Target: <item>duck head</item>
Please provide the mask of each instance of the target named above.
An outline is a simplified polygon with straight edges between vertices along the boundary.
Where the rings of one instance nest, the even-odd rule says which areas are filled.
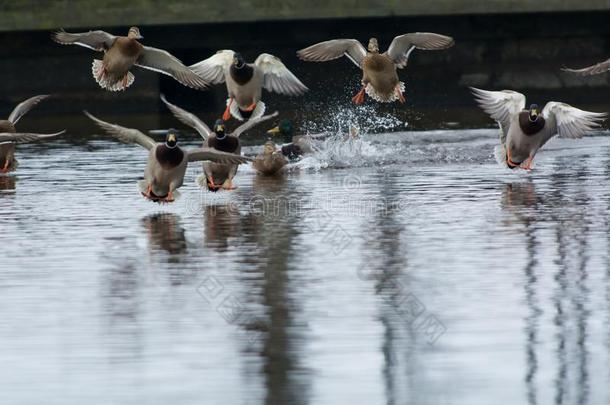
[[[170,129],[167,134],[166,137],[165,145],[169,148],[175,148],[177,145],[177,138],[176,131],[172,129]]]
[[[245,62],[241,54],[236,52],[233,55],[233,64],[236,68],[240,69],[244,67],[245,66]]]
[[[265,155],[271,155],[276,151],[276,147],[274,142],[270,140],[264,144],[263,153]]]
[[[379,47],[377,38],[370,38],[368,45],[368,51],[372,53],[379,53]]]
[[[216,136],[216,139],[221,140],[225,138],[226,136],[225,128],[225,124],[223,120],[222,119],[218,119],[215,123],[213,129],[214,132]]]
[[[540,118],[540,114],[539,107],[537,104],[531,104],[529,110],[529,119],[531,122],[535,122]]]
[[[283,136],[284,142],[291,143],[294,131],[294,127],[292,121],[285,119],[280,122],[278,126],[267,131],[269,133],[273,135],[279,134]]]
[[[131,27],[128,32],[128,38],[135,39],[143,39],[143,37],[140,33],[139,28],[134,26],[135,27]]]

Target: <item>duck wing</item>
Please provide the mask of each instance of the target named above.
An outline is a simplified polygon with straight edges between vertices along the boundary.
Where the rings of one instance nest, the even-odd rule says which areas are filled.
[[[137,66],[171,76],[183,85],[196,89],[204,89],[208,86],[207,82],[188,67],[183,64],[179,59],[172,55],[167,51],[151,47],[144,46],[141,54],[136,63]]]
[[[206,147],[201,148],[193,149],[188,151],[188,162],[203,161],[212,161],[217,163],[226,164],[241,164],[250,161],[254,159],[236,154],[220,151],[212,148]]]
[[[149,150],[150,150],[156,146],[156,142],[152,139],[137,129],[128,128],[106,122],[95,117],[86,111],[84,111],[84,114],[96,123],[99,127],[112,136],[125,143],[132,144],[137,144]]]
[[[263,73],[263,86],[267,91],[293,96],[304,94],[308,89],[281,61],[280,59],[273,55],[265,53],[261,53],[257,58],[254,63]]]
[[[216,54],[202,61],[190,66],[190,68],[206,81],[212,84],[217,84],[225,82],[225,71],[229,68],[233,61],[234,51],[230,50],[219,50]]]
[[[471,90],[479,106],[493,119],[498,122],[502,131],[501,142],[504,145],[512,117],[517,114],[525,108],[526,98],[523,94],[511,90],[493,91],[489,91],[470,87]]]
[[[306,48],[302,49],[297,52],[297,56],[301,59],[307,61],[320,62],[334,60],[346,55],[354,64],[360,68],[362,68],[362,62],[368,53],[365,48],[357,39],[336,39],[319,43]]]
[[[30,98],[18,104],[8,117],[8,121],[10,121],[14,126],[20,119],[20,118],[33,108],[37,104],[51,95],[39,95]]]
[[[17,143],[24,143],[36,141],[55,137],[59,136],[67,132],[64,130],[59,132],[50,134],[24,133],[0,133],[0,143],[8,142]]]
[[[206,141],[213,133],[207,125],[195,115],[173,104],[166,100],[165,96],[161,94],[160,98],[166,105],[170,110],[176,118],[184,124],[196,130],[202,137]]]
[[[610,70],[610,59],[604,61],[591,66],[580,69],[561,68],[562,70],[568,72],[576,74],[583,76],[587,76],[599,74]]]
[[[279,112],[275,111],[274,113],[256,118],[250,119],[243,124],[236,128],[231,134],[233,136],[239,138],[240,135],[250,129],[262,122],[266,121],[277,116]]]
[[[600,127],[607,114],[603,113],[592,112],[581,110],[564,103],[558,102],[548,102],[545,106],[541,113],[546,122],[546,128],[548,128],[549,138],[553,136],[557,135],[561,138],[580,138],[590,131]]]
[[[385,54],[391,58],[399,69],[406,67],[409,57],[413,50],[417,49],[424,50],[440,50],[452,47],[455,43],[452,37],[434,33],[418,32],[416,33],[410,33],[398,36],[394,38]]]
[[[101,30],[92,31],[80,33],[68,33],[62,29],[52,34],[52,39],[56,42],[63,45],[79,45],[97,51],[107,51],[112,45],[117,37]]]

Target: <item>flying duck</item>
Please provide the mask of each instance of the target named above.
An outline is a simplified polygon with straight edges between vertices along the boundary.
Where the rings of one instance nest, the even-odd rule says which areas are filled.
[[[93,76],[97,83],[103,88],[110,91],[118,91],[126,89],[134,82],[134,75],[129,71],[134,65],[168,75],[184,85],[196,89],[205,89],[208,84],[175,57],[166,51],[142,45],[138,40],[143,38],[137,27],[130,27],[127,36],[115,36],[100,30],[81,33],[68,33],[62,29],[52,35],[53,40],[59,44],[68,45],[75,44],[95,50],[104,52],[103,60],[94,59],[92,67]]]
[[[0,120],[0,173],[7,173],[15,170],[18,166],[18,162],[15,157],[15,144],[35,141],[55,137],[64,133],[65,131],[49,134],[17,133],[15,125],[21,118],[37,104],[50,96],[48,95],[39,95],[30,98],[18,104],[10,114],[7,120]]]
[[[610,70],[610,58],[604,61],[591,66],[579,69],[563,68],[561,69],[564,71],[580,75],[581,76],[589,76],[603,73]]]
[[[144,197],[156,202],[171,202],[175,200],[176,189],[182,186],[188,163],[191,162],[208,160],[224,164],[240,164],[253,159],[205,147],[186,151],[179,147],[175,131],[171,130],[167,133],[165,143],[156,143],[153,139],[136,129],[128,128],[102,121],[85,111],[84,113],[106,132],[124,143],[137,144],[149,150],[149,155],[144,178],[139,184],[140,191]]]
[[[404,83],[399,81],[397,70],[407,66],[408,59],[413,50],[417,49],[426,50],[436,50],[447,49],[454,45],[454,38],[434,33],[408,33],[394,38],[386,52],[379,54],[379,47],[377,38],[370,38],[368,45],[368,51],[357,39],[338,39],[322,42],[297,51],[297,56],[304,61],[322,62],[336,59],[345,55],[364,72],[361,82],[362,88],[352,99],[355,104],[363,104],[365,93],[378,102],[392,102],[399,100],[402,104],[406,101],[404,94]]]
[[[207,82],[214,84],[226,82],[228,96],[226,108],[222,117],[225,122],[232,116],[241,121],[244,117],[255,118],[261,117],[265,111],[265,105],[261,100],[262,87],[269,91],[291,96],[303,95],[308,89],[294,74],[290,72],[280,59],[270,54],[263,53],[258,56],[254,63],[246,63],[242,55],[231,50],[221,50],[211,57],[190,67]]]
[[[195,115],[167,101],[165,97],[161,95],[162,100],[178,120],[184,124],[196,130],[201,136],[206,146],[217,150],[238,155],[241,155],[241,144],[239,139],[240,135],[260,123],[277,116],[277,112],[272,114],[249,120],[230,133],[226,133],[224,120],[220,119],[216,121],[212,130],[201,120]],[[229,163],[220,162],[216,163],[204,162],[203,167],[205,179],[201,179],[200,184],[206,186],[209,191],[218,191],[220,188],[228,190],[236,189],[232,183],[238,168],[238,164],[229,162]]]
[[[562,138],[581,138],[587,132],[599,127],[606,114],[584,111],[560,102],[548,102],[541,111],[537,104],[532,104],[526,110],[526,97],[522,94],[511,90],[493,91],[488,91],[470,87],[479,106],[495,120],[499,123],[501,131],[500,143],[503,147],[502,155],[508,167],[513,169],[518,167],[527,170],[531,170],[534,157],[540,148],[550,139],[556,135]]]

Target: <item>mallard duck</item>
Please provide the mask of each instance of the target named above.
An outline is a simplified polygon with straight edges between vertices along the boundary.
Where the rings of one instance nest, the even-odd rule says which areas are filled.
[[[283,119],[279,124],[279,125],[267,131],[270,135],[277,135],[281,136],[284,143],[281,148],[282,154],[292,161],[300,159],[302,155],[314,152],[314,148],[311,140],[325,137],[329,134],[299,135],[295,135],[294,125],[289,119]]]
[[[604,61],[591,66],[579,69],[563,68],[561,69],[564,71],[580,75],[581,76],[589,76],[603,73],[610,70],[610,58]]]
[[[198,161],[212,161],[223,164],[239,164],[244,163],[253,159],[205,147],[186,151],[179,147],[176,133],[172,130],[167,132],[165,143],[156,143],[153,139],[136,129],[128,128],[102,121],[85,111],[84,113],[106,132],[124,143],[137,144],[150,151],[143,181],[139,182],[139,187],[143,196],[155,202],[171,202],[175,200],[176,189],[182,186],[188,163]]]
[[[511,90],[493,91],[488,91],[470,87],[481,108],[500,124],[501,132],[500,142],[503,147],[502,155],[508,167],[512,169],[519,167],[526,170],[531,170],[534,157],[540,148],[550,139],[556,135],[562,138],[581,138],[587,132],[599,127],[606,114],[580,110],[564,103],[551,101],[547,103],[541,112],[537,104],[532,104],[526,109],[526,97],[522,94]]]
[[[263,86],[267,91],[293,96],[300,95],[309,90],[294,74],[290,72],[280,59],[272,55],[265,53],[259,55],[254,63],[246,63],[241,55],[231,50],[222,50],[210,57],[190,67],[206,81],[215,84],[226,82],[228,95],[227,106],[222,117],[225,122],[232,116],[241,121],[246,114],[251,118],[261,117],[265,111],[265,104],[260,100]]]
[[[394,38],[386,52],[380,55],[378,42],[377,38],[370,38],[368,45],[368,51],[357,39],[339,39],[322,42],[300,50],[296,53],[301,60],[319,62],[333,60],[345,55],[357,66],[363,70],[363,76],[361,82],[362,88],[352,100],[356,104],[363,104],[365,93],[375,100],[381,102],[392,102],[399,100],[402,104],[406,101],[404,94],[404,83],[399,81],[397,70],[406,67],[410,55],[414,49],[429,50],[437,50],[446,49],[454,45],[454,38],[434,33],[408,33]]]
[[[250,120],[240,126],[230,133],[226,133],[224,121],[220,119],[216,121],[212,130],[201,120],[195,115],[167,101],[165,97],[161,94],[161,99],[167,106],[177,119],[186,125],[194,129],[200,134],[204,141],[204,145],[210,148],[239,155],[241,154],[241,144],[239,139],[240,135],[260,123],[276,116],[277,112],[270,115],[264,116]],[[200,184],[205,186],[211,191],[217,191],[221,188],[228,190],[235,189],[232,182],[238,168],[238,164],[214,163],[204,162],[203,167],[205,178],[205,182],[200,179]]]
[[[277,150],[275,143],[272,141],[267,141],[264,145],[262,153],[255,158],[252,164],[253,168],[263,175],[274,175],[281,171],[288,162],[287,158],[282,154],[281,150]]]
[[[52,134],[17,133],[15,125],[20,119],[24,115],[37,104],[50,96],[48,95],[39,95],[30,98],[18,104],[10,114],[7,120],[0,120],[0,173],[7,173],[15,170],[18,166],[18,162],[15,157],[15,144],[35,141],[55,137],[64,133],[65,131]]]
[[[77,44],[94,50],[104,52],[103,60],[94,59],[92,67],[93,76],[97,83],[103,88],[110,91],[117,91],[124,90],[134,82],[134,75],[129,71],[134,65],[168,75],[184,85],[196,89],[205,89],[208,84],[179,60],[168,52],[160,49],[144,46],[137,40],[143,39],[137,27],[130,27],[127,36],[115,36],[100,30],[81,33],[69,33],[62,30],[54,33],[52,37],[55,42],[65,45]]]

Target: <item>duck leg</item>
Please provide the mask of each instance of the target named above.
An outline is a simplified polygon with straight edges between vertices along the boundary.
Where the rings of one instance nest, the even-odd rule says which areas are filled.
[[[216,191],[221,187],[215,184],[212,176],[207,176],[207,186],[210,191]]]
[[[232,97],[231,97],[223,114],[222,118],[225,122],[226,121],[230,120],[231,117],[230,108],[234,100]]]
[[[533,156],[529,156],[529,157],[526,161],[524,166],[522,166],[522,169],[529,171],[532,170]]]
[[[256,107],[257,103],[255,102],[254,102],[251,104],[247,107],[246,107],[244,111],[245,111],[249,112],[254,110]]]
[[[352,101],[357,105],[363,104],[364,103],[365,95],[365,90],[366,86],[363,85],[362,89],[352,98]]]
[[[400,102],[404,104],[406,101],[406,97],[405,99],[404,95],[401,90],[400,85],[401,84],[397,84],[395,88],[395,90],[398,96]]]
[[[144,194],[142,195],[150,199],[151,198],[153,193],[152,190],[152,185],[150,184],[148,184],[147,189],[145,193],[141,193]]]
[[[518,167],[521,165],[516,163],[511,160],[510,149],[506,147],[505,146],[506,156],[506,163],[508,167],[512,169],[516,167]]]
[[[175,199],[174,198],[172,190],[171,189],[166,197],[165,197],[164,201],[167,202],[174,202]]]
[[[4,166],[0,170],[1,173],[7,173],[9,170],[10,164],[11,162],[9,158],[7,157],[5,160]]]

